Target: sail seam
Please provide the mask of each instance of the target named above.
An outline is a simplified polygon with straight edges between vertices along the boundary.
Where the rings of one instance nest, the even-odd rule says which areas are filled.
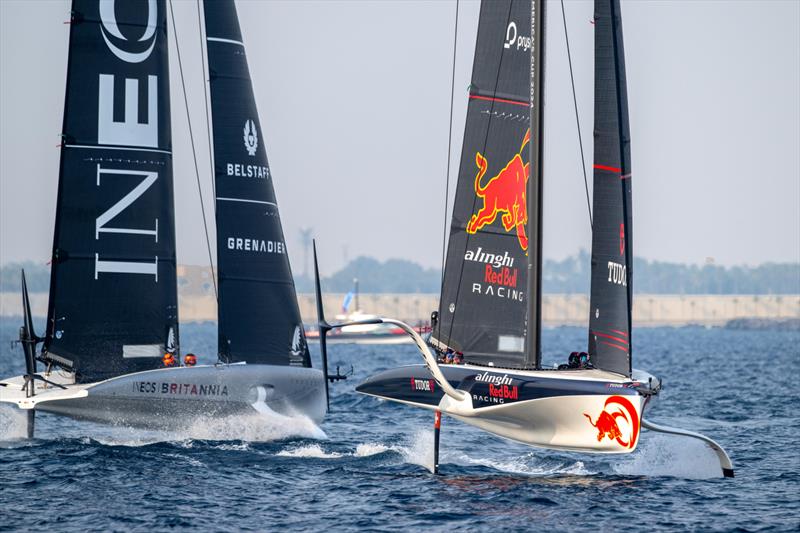
[[[172,155],[172,152],[168,150],[147,148],[127,147],[104,145],[88,145],[66,144],[64,148],[93,149],[99,149],[118,150],[131,151],[150,152],[161,153],[169,155]]]
[[[502,98],[491,97],[474,94],[470,94],[468,98],[473,99],[484,100],[493,102],[506,103],[521,106],[527,107],[531,104],[526,101],[521,101]]]
[[[206,40],[209,41],[225,43],[238,45],[244,47],[244,43],[243,42],[230,39],[213,37],[206,37]]]
[[[267,205],[277,207],[277,203],[265,201],[246,199],[237,198],[223,197],[217,197],[216,200],[227,201],[242,202],[249,203],[253,203]]]

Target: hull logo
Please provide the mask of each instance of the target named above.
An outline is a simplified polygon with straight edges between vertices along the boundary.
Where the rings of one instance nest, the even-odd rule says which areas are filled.
[[[484,372],[484,373],[476,375],[474,379],[477,382],[489,383],[495,386],[512,385],[513,379],[506,374],[500,376],[496,374],[492,374],[488,372]]]
[[[622,396],[615,395],[608,398],[605,403],[604,407],[595,420],[588,414],[584,413],[590,424],[598,430],[597,441],[601,442],[606,438],[617,441],[617,443],[626,448],[633,449],[637,442],[639,431],[639,416],[631,401]],[[618,422],[620,418],[624,421],[627,429],[624,433],[620,428]]]
[[[435,383],[433,379],[420,379],[411,377],[411,391],[435,392]]]

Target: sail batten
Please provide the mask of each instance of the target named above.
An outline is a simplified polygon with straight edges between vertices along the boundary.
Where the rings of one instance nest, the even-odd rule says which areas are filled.
[[[75,371],[77,382],[93,382],[123,374],[158,368],[164,351],[178,352],[177,290],[169,102],[166,12],[164,1],[133,3],[74,0],[72,4],[62,146],[52,259],[48,323],[42,358]]]
[[[218,273],[219,277],[218,328],[220,358],[224,361],[285,365],[310,366],[310,358],[304,334],[263,136],[263,130],[256,106],[244,44],[233,0],[204,0],[206,44],[210,77],[210,93],[213,128]]]
[[[594,216],[592,248],[589,347],[590,361],[595,367],[631,376],[632,240],[632,214],[630,138],[622,29],[619,0],[595,0],[595,67],[594,186],[593,210]]]

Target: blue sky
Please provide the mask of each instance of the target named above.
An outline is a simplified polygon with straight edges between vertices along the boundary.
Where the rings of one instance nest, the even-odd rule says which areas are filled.
[[[428,267],[440,264],[444,200],[453,29],[455,2],[273,2],[239,1],[238,7],[288,246],[294,266],[301,271],[300,228],[314,227],[326,273],[339,269],[347,257],[406,258]],[[649,259],[698,263],[712,257],[717,264],[756,264],[767,261],[800,261],[800,1],[632,2],[622,1],[631,118],[635,254]],[[0,1],[0,261],[48,261],[51,247],[63,103],[69,1]],[[545,151],[545,256],[561,259],[590,243],[559,3],[549,1]],[[174,158],[179,262],[204,265],[206,257],[188,135],[173,44],[171,55]],[[567,1],[566,6],[587,158],[591,156],[593,31],[591,2]],[[176,1],[177,32],[186,69],[191,114],[197,137],[205,139],[200,53],[195,2]],[[459,157],[479,3],[460,1],[453,139],[453,177]],[[207,199],[211,197],[208,165],[200,165]],[[208,161],[203,141],[199,143],[200,161]]]

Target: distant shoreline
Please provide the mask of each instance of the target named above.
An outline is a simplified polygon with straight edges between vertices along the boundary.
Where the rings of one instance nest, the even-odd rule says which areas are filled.
[[[633,321],[636,326],[727,326],[736,329],[759,329],[781,327],[795,329],[800,317],[800,295],[687,295],[641,294],[634,297]],[[363,312],[403,319],[412,323],[429,320],[430,312],[438,308],[438,294],[360,294],[359,303]],[[588,324],[588,296],[584,294],[544,294],[542,302],[543,321],[546,326],[572,325],[581,326]],[[212,295],[179,295],[179,315],[183,323],[216,321],[216,302]],[[21,298],[18,292],[0,292],[0,318],[21,316]],[[314,294],[298,294],[301,315],[307,324],[317,323]],[[323,300],[326,316],[331,317],[342,312],[341,303],[345,294],[325,294]],[[40,318],[46,316],[48,295],[44,293],[30,293],[33,315]]]

